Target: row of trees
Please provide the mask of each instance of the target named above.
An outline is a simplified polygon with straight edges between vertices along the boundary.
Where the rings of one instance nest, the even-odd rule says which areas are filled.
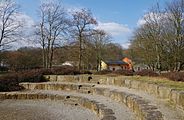
[[[16,41],[22,38],[22,33],[21,29],[24,25],[22,21],[17,21],[16,16],[20,13],[17,4],[10,0],[2,0],[0,4],[0,43],[1,53],[4,57],[1,56],[4,62],[13,68],[29,68],[39,66],[42,62],[42,67],[47,68],[51,68],[55,64],[60,64],[66,61],[78,61],[78,66],[79,70],[90,68],[94,68],[99,69],[98,66],[102,59],[118,59],[122,57],[122,49],[120,45],[111,43],[111,37],[104,31],[95,29],[95,26],[98,24],[96,20],[93,16],[90,10],[86,9],[76,10],[78,11],[69,12],[65,9],[59,1],[44,1],[38,9],[39,19],[36,24],[32,39],[35,42],[40,45],[41,48],[22,48],[18,50],[5,52],[4,51],[11,43]],[[95,65],[97,67],[91,67]]]
[[[0,55],[2,60],[1,63],[1,69],[7,70],[8,69],[3,69],[8,67],[11,70],[17,71],[18,70],[25,70],[29,69],[42,68],[43,64],[42,54],[42,50],[41,48],[29,47],[22,47],[24,48],[20,48],[17,50],[0,52],[2,53]],[[88,43],[88,48],[84,49],[83,52],[83,56],[82,69],[89,70],[98,70],[101,68],[98,68],[100,63],[99,59],[101,58],[106,59],[121,59],[122,55],[123,55],[121,46],[120,45],[111,43],[103,44],[103,46],[101,50],[97,49],[96,46],[92,45],[95,43],[90,42],[92,43]],[[78,61],[78,50],[79,44],[75,43],[73,43],[73,44],[60,47],[54,49],[53,63],[54,67],[56,65],[60,65],[66,61],[71,61],[75,62]]]
[[[109,38],[107,34],[107,33],[102,30],[94,30],[96,24],[97,26],[97,22],[96,20],[93,16],[90,10],[86,9],[82,9],[71,13],[66,12],[65,8],[62,7],[61,3],[57,2],[44,2],[46,3],[42,3],[39,9],[40,17],[40,21],[38,25],[37,24],[36,34],[38,37],[42,47],[43,59],[43,66],[46,68],[51,68],[53,63],[54,53],[55,49],[62,46],[64,42],[65,43],[68,42],[69,44],[74,43],[75,47],[77,47],[76,53],[78,57],[78,69],[80,70],[84,68],[84,64],[86,64],[86,60],[85,58],[90,54],[85,54],[85,52],[92,52],[88,50],[90,49],[92,45],[95,46],[102,46],[99,44],[106,44],[107,39]],[[92,43],[97,42],[94,44]],[[98,62],[99,64],[99,59]]]
[[[173,2],[169,3],[166,4],[164,9],[161,9],[158,4],[149,11],[144,17],[144,24],[142,24],[136,31],[135,29],[134,35],[131,41],[131,45],[129,49],[129,54],[136,62],[148,64],[150,68],[159,70],[159,71],[163,70],[180,71],[184,66],[184,12],[184,0],[173,0]]]

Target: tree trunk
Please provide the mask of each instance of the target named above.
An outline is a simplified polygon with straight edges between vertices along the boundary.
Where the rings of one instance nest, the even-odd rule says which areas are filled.
[[[79,71],[81,71],[82,59],[82,35],[80,35],[79,38],[79,66],[78,67]]]

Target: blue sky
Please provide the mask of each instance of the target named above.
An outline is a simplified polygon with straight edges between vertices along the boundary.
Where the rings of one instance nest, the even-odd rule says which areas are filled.
[[[130,36],[131,36],[133,31],[137,26],[138,21],[139,21],[144,14],[154,5],[158,2],[162,5],[166,2],[172,1],[170,0],[61,0],[65,7],[71,9],[89,8],[92,12],[95,18],[98,20],[99,24],[98,28],[104,29],[105,30],[112,35],[113,39],[113,42],[120,43],[122,46],[127,47],[129,40]],[[25,14],[29,16],[35,21],[37,21],[37,10],[40,3],[40,0],[16,0],[17,3],[21,5],[21,11]]]

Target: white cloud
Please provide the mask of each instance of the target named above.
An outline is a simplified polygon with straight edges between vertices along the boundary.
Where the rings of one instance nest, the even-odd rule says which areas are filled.
[[[147,22],[142,18],[138,20],[137,25],[137,26],[141,26],[145,24]]]
[[[112,36],[113,40],[112,38],[113,42],[118,43],[124,48],[128,48],[129,46],[129,45],[128,41],[132,33],[132,30],[126,25],[121,24],[113,22],[109,22],[105,23],[99,22],[99,25],[94,29],[101,29],[105,31]]]
[[[138,20],[137,25],[138,26],[144,25],[146,23],[146,19],[153,21],[157,21],[155,20],[161,21],[167,18],[167,17],[171,17],[169,18],[173,17],[168,13],[155,13],[151,12],[146,14],[144,16]]]
[[[23,30],[21,30],[23,34],[19,37],[22,37],[17,41],[15,43],[11,43],[14,44],[11,46],[14,46],[13,49],[17,49],[21,47],[30,46],[30,47],[35,46],[34,40],[33,36],[34,38],[33,34],[35,22],[32,18],[24,13],[19,13],[16,15],[16,19],[17,21],[21,21],[23,23],[23,27],[21,29]]]
[[[121,45],[124,49],[128,49],[130,45],[130,42],[124,42],[126,43],[122,43]]]
[[[19,21],[22,21],[24,24],[24,26],[22,27],[27,28],[32,28],[35,24],[34,20],[29,16],[23,13],[20,13],[16,15],[16,19]]]
[[[99,24],[96,28],[96,29],[100,29],[104,30],[108,33],[113,36],[117,36],[125,34],[129,34],[131,31],[129,27],[128,29],[128,26],[121,24],[113,22],[109,22],[105,23],[99,22]]]

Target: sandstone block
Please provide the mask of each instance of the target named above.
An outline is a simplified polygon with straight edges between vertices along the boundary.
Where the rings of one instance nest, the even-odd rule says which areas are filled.
[[[6,99],[6,95],[7,97],[6,93],[1,92],[0,95],[0,99]]]
[[[175,90],[172,90],[170,96],[170,101],[174,103],[174,104],[178,104],[179,102],[179,92]]]
[[[148,90],[147,92],[150,94],[152,94],[156,96],[158,96],[158,85],[150,83],[146,85],[148,85],[147,89],[148,87],[147,91]]]
[[[102,116],[104,117],[100,120],[116,120],[116,117],[112,116]]]
[[[131,88],[131,82],[133,81],[126,79],[125,82],[125,87]]]
[[[114,85],[114,81],[116,79],[113,77],[107,77],[107,78],[106,84],[109,85]]]
[[[169,99],[172,89],[168,87],[163,86],[159,86],[158,89],[158,97],[164,99]]]
[[[115,77],[114,84],[114,85],[119,86],[125,86],[125,81],[120,75],[119,77]]]
[[[139,89],[141,82],[137,81],[131,81],[131,88],[135,89]]]
[[[179,98],[178,103],[180,107],[184,110],[184,92],[180,92],[179,94]]]

